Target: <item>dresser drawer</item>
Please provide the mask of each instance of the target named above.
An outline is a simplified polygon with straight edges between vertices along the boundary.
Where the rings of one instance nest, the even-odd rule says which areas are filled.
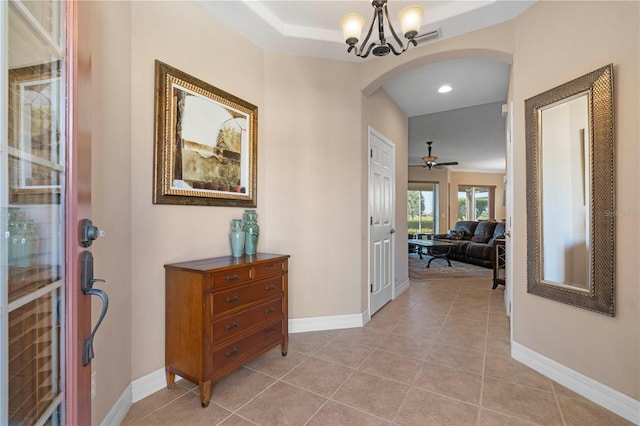
[[[212,352],[212,366],[214,372],[228,367],[232,364],[245,363],[251,356],[252,352],[271,345],[275,345],[282,341],[282,320],[261,328],[251,335],[234,342],[223,346],[223,347]]]
[[[215,272],[207,275],[207,283],[206,288],[207,290],[218,289],[231,286],[229,285],[239,284],[251,281],[254,277],[253,268],[249,267],[239,268],[222,272]]]
[[[285,259],[275,259],[273,261],[255,266],[255,277],[258,279],[278,275],[282,275],[285,269]]]
[[[281,276],[259,281],[254,283],[236,287],[226,290],[209,293],[210,301],[210,313],[211,317],[218,316],[232,310],[236,310],[267,298],[278,296],[283,294],[283,280]]]
[[[281,318],[283,301],[282,297],[270,301],[241,312],[227,316],[212,323],[211,328],[212,337],[211,342],[213,345],[217,345],[221,342],[239,335],[248,330],[276,318]]]

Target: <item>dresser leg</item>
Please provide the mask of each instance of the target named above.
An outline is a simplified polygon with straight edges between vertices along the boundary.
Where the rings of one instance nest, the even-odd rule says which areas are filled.
[[[288,351],[288,336],[285,336],[285,337],[282,343],[281,344],[281,348],[282,356],[286,356]]]
[[[171,371],[166,370],[166,376],[167,388],[169,389],[173,389],[174,387],[175,378],[175,374],[170,372]]]
[[[204,382],[201,381],[199,384],[199,387],[201,403],[202,407],[204,408],[208,407],[210,400],[212,387],[211,380],[208,380]]]

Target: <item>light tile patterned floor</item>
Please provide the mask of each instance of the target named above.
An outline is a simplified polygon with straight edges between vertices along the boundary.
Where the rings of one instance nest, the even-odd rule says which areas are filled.
[[[509,322],[504,312],[503,289],[491,290],[490,270],[486,278],[450,279],[413,283],[406,292],[379,311],[364,328],[291,334],[288,356],[282,357],[278,347],[216,383],[209,408],[200,408],[198,388],[182,379],[173,390],[164,389],[134,404],[124,420],[123,425],[355,425],[626,425],[627,421],[579,396],[509,357]]]

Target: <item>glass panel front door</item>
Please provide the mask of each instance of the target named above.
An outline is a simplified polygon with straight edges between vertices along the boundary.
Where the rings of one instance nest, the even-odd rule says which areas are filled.
[[[0,286],[0,351],[2,363],[0,370],[0,424],[59,424],[64,421],[64,383],[64,283],[65,127],[65,72],[64,65],[65,3],[58,1],[27,1],[11,0],[0,5],[2,69],[3,76],[0,85],[2,119],[1,154],[0,206],[3,241],[0,250],[1,281]]]

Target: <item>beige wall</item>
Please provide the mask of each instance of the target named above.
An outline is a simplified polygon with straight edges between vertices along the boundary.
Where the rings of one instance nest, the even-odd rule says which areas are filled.
[[[95,277],[107,280],[104,284],[98,283],[96,287],[106,290],[110,303],[106,318],[97,332],[94,343],[95,358],[92,362],[92,369],[96,376],[96,393],[98,397],[92,402],[92,424],[99,424],[131,381],[132,330],[131,267],[133,258],[131,247],[131,133],[130,22],[130,2],[80,2],[84,6],[91,4],[92,11],[92,219],[95,225],[105,230],[106,236],[93,243],[92,250],[95,258],[94,269]],[[101,303],[96,298],[92,307],[94,325],[101,308]]]
[[[164,264],[179,261],[230,254],[228,235],[231,219],[241,217],[243,210],[238,208],[165,205],[152,205],[152,183],[154,132],[154,60],[158,59],[262,108],[264,104],[264,52],[218,23],[196,2],[131,2],[131,183],[131,237],[129,241],[131,245],[132,261],[130,282],[132,310],[131,332],[132,336],[132,380],[164,367]],[[264,120],[260,109],[258,115],[258,183],[258,212],[262,214],[265,198],[265,149],[269,141],[264,136]],[[259,249],[264,250],[269,231],[262,216],[258,222],[265,227],[265,240],[259,243]],[[220,40],[234,40],[226,44]]]
[[[515,195],[513,240],[514,246],[514,339],[518,343],[637,400],[640,396],[639,281],[638,254],[640,250],[638,215],[640,208],[638,185],[640,177],[638,138],[639,92],[639,2],[538,2],[516,19],[515,50],[513,65],[513,99],[515,108],[514,133]],[[615,240],[616,262],[616,317],[612,318],[531,295],[526,293],[526,252],[525,154],[524,100],[610,63],[614,65],[615,155],[617,218]]]
[[[262,213],[260,249],[292,254],[289,269],[289,311],[291,319],[361,313],[363,309],[360,296],[362,280],[360,266],[363,259],[360,247],[362,217],[360,213],[361,189],[360,185],[363,168],[359,114],[361,105],[356,64],[267,53],[265,60],[265,102],[261,117],[265,130],[258,142],[263,146],[262,163],[264,178],[260,181],[265,195],[259,200],[258,211]]]
[[[408,119],[406,115],[395,103],[381,87],[370,96],[362,95],[362,148],[359,154],[365,162],[360,179],[362,194],[360,201],[360,218],[368,218],[368,141],[369,125],[395,144],[395,192],[396,198],[395,225],[396,234],[395,279],[394,286],[398,286],[406,283],[408,279],[408,258],[406,254],[407,217],[406,210],[407,201],[408,163]],[[369,287],[367,280],[369,267],[368,258],[368,233],[369,225],[366,220],[361,223],[361,251],[365,257],[362,263],[362,305],[366,308],[368,304]]]

